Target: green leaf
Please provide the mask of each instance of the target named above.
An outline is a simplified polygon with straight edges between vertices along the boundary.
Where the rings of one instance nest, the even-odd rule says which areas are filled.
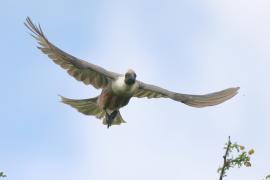
[[[8,177],[2,172],[0,172],[0,177]]]

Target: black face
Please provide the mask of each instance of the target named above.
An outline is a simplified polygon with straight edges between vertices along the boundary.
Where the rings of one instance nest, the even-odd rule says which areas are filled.
[[[133,85],[135,83],[136,79],[136,74],[135,73],[127,72],[125,75],[125,83],[128,85]]]

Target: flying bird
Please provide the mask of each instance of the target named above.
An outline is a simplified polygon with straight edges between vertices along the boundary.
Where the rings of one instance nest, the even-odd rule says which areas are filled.
[[[127,105],[132,97],[143,98],[145,97],[150,98],[168,98],[185,104],[190,106],[199,108],[216,105],[224,102],[236,95],[239,87],[230,88],[217,92],[201,95],[194,95],[178,93],[153,85],[137,80],[137,75],[131,68],[124,74],[120,74],[109,71],[101,67],[75,57],[58,48],[47,39],[42,30],[40,25],[34,24],[28,16],[24,25],[32,32],[31,34],[38,42],[38,48],[49,57],[52,61],[60,66],[67,71],[69,75],[73,76],[77,80],[82,82],[87,85],[91,84],[93,86],[97,89],[102,89],[101,94],[97,97],[86,99],[70,99],[61,96],[62,102],[69,105],[86,115],[90,115],[102,120],[103,124],[109,128],[112,125],[118,125],[125,122],[120,113],[119,109]]]

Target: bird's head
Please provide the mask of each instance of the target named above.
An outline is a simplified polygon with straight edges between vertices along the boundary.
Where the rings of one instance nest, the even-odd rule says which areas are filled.
[[[129,69],[125,74],[125,83],[128,85],[133,85],[135,83],[136,79],[136,73],[131,69]]]

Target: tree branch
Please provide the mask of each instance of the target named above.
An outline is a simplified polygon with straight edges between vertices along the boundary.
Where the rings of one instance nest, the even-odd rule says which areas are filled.
[[[221,171],[219,180],[222,180],[225,175],[225,170],[228,164],[227,160],[227,156],[228,156],[231,144],[230,137],[229,135],[228,139],[227,148],[226,146],[226,151],[223,157],[224,160],[223,165]]]

